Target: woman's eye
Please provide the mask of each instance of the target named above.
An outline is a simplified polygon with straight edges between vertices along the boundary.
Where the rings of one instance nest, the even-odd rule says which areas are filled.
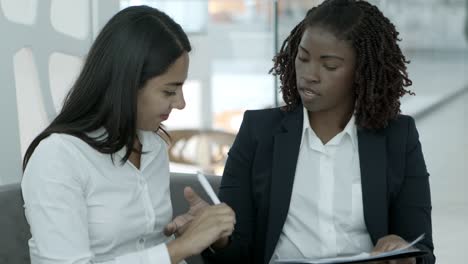
[[[332,66],[324,65],[324,69],[325,68],[328,70],[333,71],[337,69],[337,67],[336,66]]]
[[[307,60],[307,58],[299,57],[298,56],[298,60],[302,62],[306,62]]]
[[[176,94],[176,92],[168,91],[164,91],[164,94],[168,96],[172,96]]]

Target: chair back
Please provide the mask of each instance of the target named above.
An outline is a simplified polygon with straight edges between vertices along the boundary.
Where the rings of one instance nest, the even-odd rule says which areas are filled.
[[[171,162],[187,165],[192,165],[200,167],[203,172],[210,174],[221,174],[223,170],[227,157],[228,152],[235,139],[236,135],[228,132],[211,130],[170,130],[169,134],[171,138],[171,144],[169,148],[169,158]]]
[[[28,223],[25,218],[20,183],[12,184],[0,186],[0,264],[30,264],[28,241],[31,236]]]

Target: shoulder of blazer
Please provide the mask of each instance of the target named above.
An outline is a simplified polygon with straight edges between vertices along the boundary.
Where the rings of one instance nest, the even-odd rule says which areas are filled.
[[[250,119],[254,119],[259,121],[261,120],[276,119],[281,118],[288,113],[284,111],[279,107],[275,108],[262,109],[254,110],[247,110],[244,115],[248,115]]]
[[[389,137],[399,137],[403,136],[405,137],[407,136],[409,132],[415,128],[415,124],[414,120],[411,116],[405,115],[398,115],[396,118],[389,121],[387,126],[384,128],[374,131],[369,130],[365,129],[358,129],[368,133],[373,133],[379,135],[383,135]]]
[[[280,127],[281,123],[285,116],[286,116],[290,113],[285,111],[278,107],[279,108],[275,108],[256,110],[247,110],[244,115],[244,122],[247,122],[257,130],[264,132],[269,131],[276,130],[276,128]]]
[[[394,119],[390,121],[386,129],[389,130],[403,130],[408,129],[408,126],[412,124],[410,123],[414,123],[414,119],[411,116],[405,115],[400,114]]]
[[[404,115],[398,115],[396,119],[390,121],[387,127],[382,130],[385,135],[387,139],[387,147],[394,152],[400,152],[398,153],[406,152],[407,147],[413,145],[417,142],[419,137],[416,128],[414,119],[410,116]]]
[[[412,132],[412,131],[415,127],[415,123],[414,119],[410,116],[406,115],[399,115],[394,119],[390,120],[387,126],[374,132],[378,134],[384,135],[391,138],[396,137],[402,139],[402,136],[406,138],[408,134]]]

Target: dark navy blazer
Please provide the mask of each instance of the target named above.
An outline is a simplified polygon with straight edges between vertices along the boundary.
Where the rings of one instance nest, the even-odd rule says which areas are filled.
[[[276,246],[288,213],[302,134],[303,120],[303,109],[301,105],[292,111],[286,112],[278,108],[245,112],[240,130],[230,151],[223,175],[219,195],[221,200],[229,205],[236,213],[236,225],[229,246],[214,253],[206,251],[202,254],[207,263],[268,263]],[[425,238],[416,246],[431,253],[425,257],[418,259],[418,263],[433,264],[434,260],[431,224],[431,203],[428,173],[425,164],[414,119],[408,116],[400,115],[396,120],[392,120],[386,128],[376,131],[372,131],[358,128],[358,137],[364,216],[367,229],[375,246],[379,238],[389,234],[395,234],[409,241],[425,232]]]

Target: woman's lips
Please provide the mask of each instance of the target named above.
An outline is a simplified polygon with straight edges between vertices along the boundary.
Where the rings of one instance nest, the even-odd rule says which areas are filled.
[[[305,97],[310,98],[310,99],[315,98],[320,96],[320,94],[315,91],[315,90],[307,88],[302,88],[300,89]]]
[[[161,119],[163,120],[167,120],[169,118],[169,114],[164,114],[166,115],[160,115]]]

